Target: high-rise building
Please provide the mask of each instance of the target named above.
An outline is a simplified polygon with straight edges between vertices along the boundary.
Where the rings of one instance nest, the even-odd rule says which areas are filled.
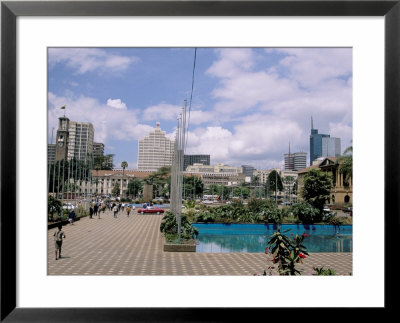
[[[325,138],[329,138],[330,136],[331,135],[323,134],[318,134],[318,130],[313,128],[313,120],[311,116],[311,124],[310,145],[310,165],[312,165],[313,161],[318,158],[322,156],[322,139]]]
[[[256,171],[256,168],[250,165],[242,165],[241,168],[242,166],[242,171],[246,177],[248,177],[253,178],[254,174],[253,176],[254,171]]]
[[[104,144],[102,143],[95,143],[94,141],[93,146],[93,155],[94,157],[99,156],[101,157],[104,156]]]
[[[337,157],[341,155],[341,142],[340,138],[330,137],[328,138],[322,138],[322,157]]]
[[[87,160],[93,152],[93,147],[94,129],[92,124],[88,122],[80,122],[70,121],[69,126],[68,159],[69,161],[73,158],[80,160]]]
[[[307,167],[307,153],[305,152],[295,152],[297,153],[292,153],[284,154],[285,170],[291,170],[295,171],[303,169]]]
[[[55,162],[56,158],[56,144],[48,144],[48,151],[47,149],[48,155],[48,164],[51,164]]]
[[[164,166],[171,166],[173,158],[175,141],[170,139],[166,136],[166,132],[161,130],[159,122],[156,122],[156,127],[149,135],[139,140],[138,149],[138,170],[155,171]]]
[[[200,164],[206,165],[210,165],[210,155],[184,155],[184,163],[183,170],[186,170],[189,165]]]

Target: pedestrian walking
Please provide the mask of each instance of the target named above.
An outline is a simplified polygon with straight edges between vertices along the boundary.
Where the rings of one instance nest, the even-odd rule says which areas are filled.
[[[72,226],[75,220],[75,212],[76,211],[72,210],[69,215],[69,221]]]
[[[97,215],[98,215],[98,203],[96,202],[94,206],[94,214]]]
[[[125,209],[126,209],[127,217],[129,217],[131,209],[129,205],[127,205]]]
[[[93,217],[94,210],[92,206],[90,204],[89,213],[91,220]]]
[[[114,214],[114,218],[118,218],[117,217],[118,210],[119,210],[117,205],[116,204],[113,208]]]
[[[55,260],[61,258],[61,251],[63,239],[66,238],[64,231],[62,231],[62,226],[60,223],[58,226],[58,231],[56,231],[53,235],[55,243]]]

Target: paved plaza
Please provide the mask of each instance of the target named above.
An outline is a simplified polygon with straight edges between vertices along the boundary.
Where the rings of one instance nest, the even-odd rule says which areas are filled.
[[[228,276],[262,274],[267,265],[265,253],[204,253],[182,252],[164,252],[162,236],[159,229],[163,215],[138,214],[134,211],[128,219],[125,212],[120,212],[115,219],[112,212],[106,211],[98,220],[96,216],[92,219],[86,217],[72,224],[65,225],[63,229],[66,235],[62,249],[62,258],[55,261],[53,234],[58,228],[48,229],[48,275],[177,275],[230,275]],[[311,253],[299,267],[303,271],[302,275],[310,275],[314,266],[334,269],[338,275],[347,275],[352,272],[352,253]]]

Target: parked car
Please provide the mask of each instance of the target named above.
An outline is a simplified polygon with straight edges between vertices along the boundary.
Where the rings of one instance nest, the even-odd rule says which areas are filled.
[[[74,210],[75,208],[75,206],[71,203],[65,203],[62,208],[68,210]]]
[[[232,204],[232,202],[230,201],[226,201],[226,204]]]
[[[292,204],[292,203],[288,201],[286,201],[282,203],[282,205],[287,206],[293,205]]]
[[[351,217],[353,213],[352,208],[353,207],[345,207],[347,208],[343,208],[342,210],[344,213],[348,213]]]
[[[149,206],[145,208],[138,209],[138,213],[142,214],[149,213],[153,213],[160,214],[164,213],[164,210],[160,208],[152,206]]]
[[[326,212],[330,212],[331,211],[329,207],[328,206],[324,206],[323,211]]]
[[[202,203],[205,204],[213,204],[213,201],[209,200],[203,200]]]

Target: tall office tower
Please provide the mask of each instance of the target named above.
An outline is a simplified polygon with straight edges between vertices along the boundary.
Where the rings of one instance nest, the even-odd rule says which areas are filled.
[[[337,157],[341,155],[341,142],[340,138],[330,137],[328,138],[322,138],[322,156],[325,157]]]
[[[253,177],[254,175],[253,174],[255,170],[256,172],[256,168],[252,167],[254,166],[248,165],[242,165],[241,168],[242,166],[242,171],[246,177],[254,178]]]
[[[48,151],[47,149],[48,155],[48,164],[53,164],[55,162],[56,158],[56,144],[48,144]]]
[[[55,161],[64,160],[68,159],[67,158],[68,151],[69,137],[69,120],[68,118],[64,116],[59,118],[59,125],[57,130],[56,139],[56,150]]]
[[[87,160],[93,152],[93,147],[94,129],[92,124],[88,122],[79,122],[71,121],[69,125],[69,132],[68,155],[68,160],[75,158],[79,160]]]
[[[210,155],[184,155],[184,161],[183,170],[185,171],[188,166],[191,165],[197,164],[210,165]]]
[[[164,166],[171,166],[173,158],[175,141],[170,139],[166,136],[166,132],[161,130],[159,122],[156,122],[156,127],[149,135],[139,140],[138,149],[138,170],[155,171]]]
[[[289,171],[290,170],[297,171],[303,169],[307,167],[307,153],[305,152],[298,152],[294,153],[284,154],[285,165],[284,169]]]
[[[311,124],[310,145],[310,165],[312,165],[313,161],[318,158],[322,156],[322,139],[325,138],[329,138],[330,136],[331,135],[323,134],[318,134],[318,130],[313,128],[313,120],[311,116]]]
[[[104,156],[104,144],[102,143],[95,143],[94,141],[93,146],[93,155],[94,157],[99,156],[101,157]]]

